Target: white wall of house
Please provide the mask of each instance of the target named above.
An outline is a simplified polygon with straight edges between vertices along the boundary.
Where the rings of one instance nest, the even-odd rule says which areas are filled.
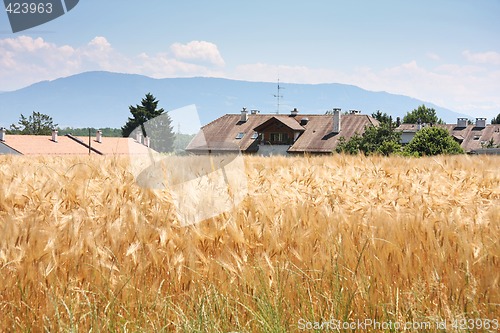
[[[290,146],[288,145],[258,145],[259,148],[257,152],[258,155],[267,156],[284,155],[288,155],[287,150],[288,150]]]
[[[414,132],[403,132],[401,135],[401,144],[407,144],[412,140],[416,133]]]

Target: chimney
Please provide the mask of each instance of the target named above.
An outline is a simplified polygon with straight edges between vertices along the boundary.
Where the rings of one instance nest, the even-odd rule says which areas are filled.
[[[423,126],[422,127],[422,122],[420,118],[418,118],[417,123],[417,131],[421,130]]]
[[[246,122],[248,119],[248,113],[245,107],[244,107],[241,112],[241,117],[240,121],[242,122]]]
[[[0,140],[1,142],[5,142],[6,134],[6,129],[2,127],[0,129]]]
[[[401,125],[401,121],[400,117],[397,117],[396,120],[396,127],[399,127]]]
[[[333,133],[340,133],[341,129],[341,109],[339,108],[334,108],[333,111]]]
[[[486,120],[488,119],[484,118],[476,118],[476,120],[475,127],[480,128],[485,128],[486,126]]]
[[[54,129],[53,131],[52,129],[52,141],[56,143],[58,142],[58,130]]]
[[[142,134],[141,130],[138,130],[136,133],[136,140],[138,143],[142,143]]]
[[[97,130],[96,135],[96,142],[101,143],[102,143],[102,132],[101,130]]]
[[[291,116],[293,117],[297,116],[298,112],[299,112],[297,108],[294,108],[291,112]]]
[[[464,127],[463,128],[467,127],[468,119],[469,118],[458,118],[457,121],[457,127],[462,127],[460,128]]]

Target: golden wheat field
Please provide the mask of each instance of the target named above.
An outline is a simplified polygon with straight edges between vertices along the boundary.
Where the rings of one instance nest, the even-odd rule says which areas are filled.
[[[500,316],[500,158],[492,156],[467,156],[415,158],[392,157],[388,158],[334,155],[326,157],[244,157],[248,182],[248,194],[236,208],[192,226],[181,226],[173,217],[169,196],[137,186],[126,159],[97,157],[0,157],[0,332],[84,332],[282,332],[305,331],[379,332],[473,331],[498,331]],[[369,320],[380,326],[348,326]],[[431,323],[424,330],[417,323]]]

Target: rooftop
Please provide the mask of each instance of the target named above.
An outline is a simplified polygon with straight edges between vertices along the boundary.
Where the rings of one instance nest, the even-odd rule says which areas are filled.
[[[288,152],[332,152],[335,148],[340,137],[348,139],[357,133],[362,134],[366,126],[376,126],[380,123],[369,115],[355,114],[341,115],[341,133],[333,133],[333,115],[303,114],[248,114],[244,122],[240,114],[227,114],[202,127],[200,131],[187,147],[187,151],[231,150],[251,151],[251,147],[259,140],[253,133],[265,131],[267,127],[274,123],[285,126],[299,135],[297,139],[288,150]]]
[[[113,137],[102,137],[101,143],[97,142],[96,137],[91,137],[89,150],[89,137],[75,137],[70,135],[62,136],[57,136],[57,141],[52,140],[52,136],[26,135],[14,135],[6,134],[3,141],[0,141],[0,154],[9,153],[27,155],[87,155],[91,154],[96,155],[118,155],[147,154],[149,148],[131,138]]]

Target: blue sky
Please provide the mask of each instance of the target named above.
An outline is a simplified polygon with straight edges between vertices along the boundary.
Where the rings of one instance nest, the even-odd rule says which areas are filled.
[[[401,0],[359,1],[228,1],[189,1],[151,0],[146,2],[109,0],[81,0],[78,6],[65,15],[51,22],[20,33],[12,34],[5,11],[0,13],[0,91],[14,90],[42,80],[49,80],[91,70],[103,70],[142,74],[157,78],[168,77],[212,76],[245,80],[275,82],[278,77],[285,82],[310,83],[348,83],[367,89],[408,95],[475,116],[491,117],[500,111],[500,0],[466,1],[462,0],[406,1]]]

